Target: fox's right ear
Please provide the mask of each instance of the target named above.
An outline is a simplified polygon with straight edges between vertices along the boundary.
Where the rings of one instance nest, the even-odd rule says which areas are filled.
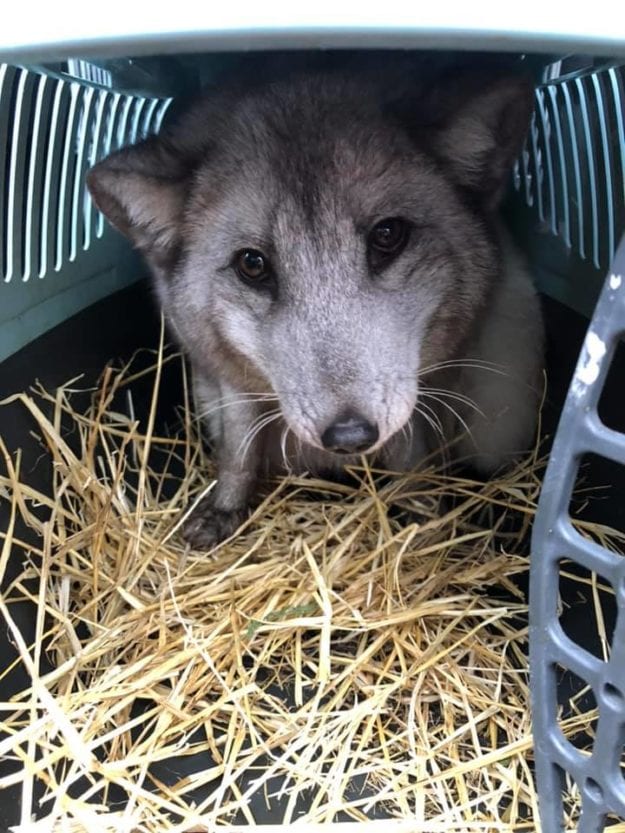
[[[456,99],[449,115],[433,133],[433,152],[446,163],[446,168],[457,182],[477,196],[488,209],[495,209],[500,202],[510,179],[513,163],[521,152],[524,140],[529,128],[534,101],[532,84],[527,77],[503,76],[492,80],[477,89],[472,89],[469,83],[461,100]],[[455,95],[462,93],[462,85],[457,85]]]
[[[141,143],[115,152],[94,166],[87,174],[87,186],[95,204],[111,223],[151,260],[165,262],[169,252],[175,249],[179,242],[179,223],[184,205],[190,171],[173,149],[158,137],[150,137]]]

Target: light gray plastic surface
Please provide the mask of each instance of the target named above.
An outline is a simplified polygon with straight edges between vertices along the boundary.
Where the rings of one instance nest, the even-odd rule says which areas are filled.
[[[603,425],[596,410],[617,342],[625,330],[625,237],[620,245],[606,281],[584,343],[562,414],[547,468],[533,531],[530,588],[530,659],[534,744],[542,826],[542,833],[559,833],[563,830],[562,777],[565,772],[572,777],[582,797],[582,812],[577,833],[599,833],[605,829],[605,818],[608,812],[625,819],[625,780],[620,766],[625,740],[625,558],[594,543],[573,528],[568,509],[582,455],[593,452],[625,466],[625,436]],[[601,661],[569,638],[562,628],[558,618],[560,561],[567,558],[600,575],[615,590],[618,612],[609,661]],[[591,686],[600,713],[592,753],[589,757],[567,740],[559,727],[556,681],[556,665],[569,670]]]
[[[595,0],[594,5],[555,2],[495,3],[488,0],[380,4],[351,0],[339,3],[328,0],[297,4],[276,0],[199,4],[190,0],[152,4],[112,1],[104,7],[86,5],[78,0],[66,0],[55,3],[40,3],[36,13],[29,7],[4,15],[0,32],[0,57],[6,60],[29,62],[70,57],[154,54],[213,50],[317,48],[417,48],[588,53],[625,56],[625,16],[613,0]]]

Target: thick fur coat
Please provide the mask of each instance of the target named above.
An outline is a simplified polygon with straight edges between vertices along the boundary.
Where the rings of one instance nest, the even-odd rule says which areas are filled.
[[[392,472],[413,468],[437,445],[449,444],[450,454],[488,473],[531,445],[535,428],[543,340],[540,310],[525,265],[498,221],[497,210],[528,126],[532,105],[532,86],[524,79],[509,75],[455,74],[434,79],[392,68],[386,71],[293,72],[276,81],[230,82],[202,97],[158,136],[111,155],[89,172],[88,182],[94,200],[110,221],[142,251],[152,271],[159,300],[171,329],[191,360],[197,411],[205,419],[216,447],[219,475],[216,488],[187,524],[186,535],[194,545],[208,547],[233,532],[248,510],[260,476],[282,470],[337,471],[364,452]]]

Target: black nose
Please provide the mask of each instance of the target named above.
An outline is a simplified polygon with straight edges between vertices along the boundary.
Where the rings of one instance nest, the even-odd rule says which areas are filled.
[[[358,414],[346,413],[341,416],[323,432],[321,438],[324,448],[335,453],[346,454],[362,453],[368,450],[378,440],[379,434],[377,426],[371,424]]]

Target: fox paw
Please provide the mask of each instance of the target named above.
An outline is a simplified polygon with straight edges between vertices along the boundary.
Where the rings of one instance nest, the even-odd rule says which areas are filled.
[[[210,501],[202,501],[183,525],[182,534],[185,541],[194,549],[208,549],[233,535],[250,514],[247,508],[228,511],[214,507]]]

